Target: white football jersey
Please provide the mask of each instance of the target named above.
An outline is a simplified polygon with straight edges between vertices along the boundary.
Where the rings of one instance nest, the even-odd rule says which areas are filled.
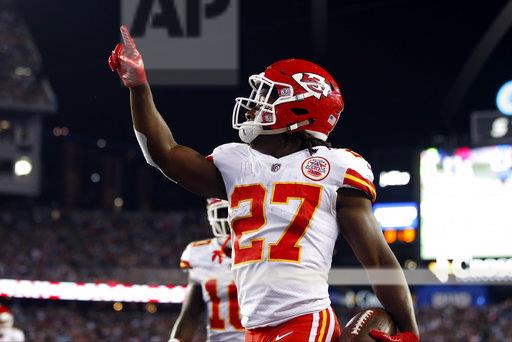
[[[221,246],[217,238],[193,242],[188,245],[184,251],[181,258],[180,263],[181,268],[188,271],[190,280],[201,284],[203,299],[206,304],[208,317],[207,324],[207,331],[208,341],[216,342],[233,341],[244,341],[245,334],[245,330],[241,324],[237,296],[237,290],[233,280],[233,276],[231,270],[231,259],[221,252]]]
[[[4,328],[0,328],[0,342],[24,342],[25,340],[24,332],[17,328],[13,327],[6,327]]]
[[[243,326],[248,329],[277,325],[298,316],[323,310],[330,305],[327,279],[331,264],[333,249],[338,233],[336,206],[337,190],[343,187],[349,187],[363,191],[373,201],[376,195],[370,165],[358,154],[346,149],[330,149],[324,146],[314,147],[317,151],[312,157],[307,149],[279,158],[263,154],[245,144],[231,143],[217,147],[209,157],[222,174],[230,204],[229,215],[233,244],[233,272],[237,288]]]

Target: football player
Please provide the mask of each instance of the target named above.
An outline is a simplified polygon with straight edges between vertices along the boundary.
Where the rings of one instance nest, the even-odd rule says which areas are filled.
[[[228,207],[228,201],[211,198],[207,200],[207,215],[215,238],[190,243],[183,252],[180,262],[180,267],[189,273],[189,281],[186,297],[183,303],[180,315],[174,325],[169,342],[186,342],[191,341],[200,323],[198,319],[202,313],[206,310],[208,318],[207,325],[207,333],[208,341],[217,342],[244,341],[245,331],[240,321],[237,292],[231,271],[231,256],[230,233],[227,217]]]
[[[21,342],[25,341],[25,337],[23,331],[15,327],[13,327],[14,319],[12,312],[10,311],[8,307],[0,304],[0,342]]]
[[[243,326],[246,330],[246,341],[336,341],[340,335],[339,324],[330,306],[327,278],[331,263],[334,244],[339,231],[347,241],[366,270],[387,269],[394,280],[391,284],[378,281],[371,271],[368,275],[378,299],[391,314],[401,332],[391,337],[377,332],[375,338],[384,341],[418,341],[418,332],[410,293],[399,263],[386,242],[372,213],[372,203],[376,196],[370,165],[359,155],[349,150],[330,148],[326,140],[337,122],[344,105],[339,87],[331,75],[314,63],[296,59],[283,60],[269,66],[264,72],[248,77],[252,91],[249,97],[236,98],[232,120],[233,127],[238,130],[242,143],[231,143],[219,146],[206,158],[192,149],[177,143],[154,103],[144,69],[143,61],[126,27],[121,26],[122,43],[116,46],[109,59],[110,68],[117,71],[122,81],[130,90],[132,116],[135,133],[147,162],[190,191],[206,198],[214,197],[228,199],[233,249],[232,264]]]

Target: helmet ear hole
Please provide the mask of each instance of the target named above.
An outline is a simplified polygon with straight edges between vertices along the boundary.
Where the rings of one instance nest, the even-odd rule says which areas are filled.
[[[274,103],[279,97],[279,93],[277,88],[276,90],[276,86],[275,88],[274,86],[269,97],[269,101],[270,103]]]
[[[309,111],[307,109],[303,108],[291,108],[291,110],[293,113],[293,114],[297,115],[301,116],[299,115],[304,115],[309,114]]]

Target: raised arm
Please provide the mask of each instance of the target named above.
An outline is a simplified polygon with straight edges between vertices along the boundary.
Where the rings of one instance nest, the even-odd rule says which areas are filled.
[[[225,190],[222,178],[214,164],[207,160],[200,154],[192,149],[178,144],[175,140],[170,129],[156,108],[150,88],[146,78],[143,61],[126,26],[121,26],[121,32],[123,43],[116,46],[109,59],[110,69],[117,71],[122,81],[130,90],[130,100],[133,124],[136,136],[147,162],[161,171],[169,178],[196,194],[206,197],[226,198]]]
[[[371,201],[360,191],[347,188],[338,190],[337,207],[337,212],[341,233],[353,250],[356,256],[368,273],[369,279],[376,295],[387,311],[391,314],[401,333],[395,338],[382,334],[371,335],[378,340],[387,341],[416,341],[419,333],[414,313],[411,295],[402,270],[395,256],[384,239],[380,229],[373,215]],[[393,285],[386,285],[378,282],[382,271],[386,271],[392,281]]]
[[[173,327],[169,341],[187,342],[192,340],[199,325],[199,318],[205,308],[205,304],[202,295],[201,284],[194,282],[189,282],[185,298],[181,308],[181,311]]]

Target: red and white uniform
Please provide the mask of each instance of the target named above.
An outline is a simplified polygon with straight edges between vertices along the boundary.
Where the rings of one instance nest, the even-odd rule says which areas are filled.
[[[17,328],[13,327],[0,327],[0,342],[23,342],[25,341],[25,337],[23,331]]]
[[[252,149],[247,144],[231,143],[217,147],[209,157],[221,172],[230,204],[229,215],[233,244],[233,273],[238,291],[238,300],[241,309],[242,323],[247,329],[275,326],[302,315],[321,312],[330,306],[327,278],[331,265],[333,250],[338,233],[336,208],[337,190],[344,187],[353,188],[365,192],[373,202],[376,195],[370,166],[361,156],[347,149],[331,149],[321,146],[314,147],[317,151],[312,157],[307,149],[279,158],[275,158]],[[324,338],[329,341],[328,330]]]
[[[233,280],[233,276],[231,272],[231,266],[232,262],[230,258],[221,252],[221,245],[216,237],[211,239],[193,242],[188,245],[184,251],[181,258],[180,263],[181,268],[188,271],[190,280],[201,284],[203,299],[206,304],[208,312],[208,318],[207,329],[208,341],[222,342],[226,341],[244,341],[245,331],[240,321],[239,308],[237,300],[237,290]]]

